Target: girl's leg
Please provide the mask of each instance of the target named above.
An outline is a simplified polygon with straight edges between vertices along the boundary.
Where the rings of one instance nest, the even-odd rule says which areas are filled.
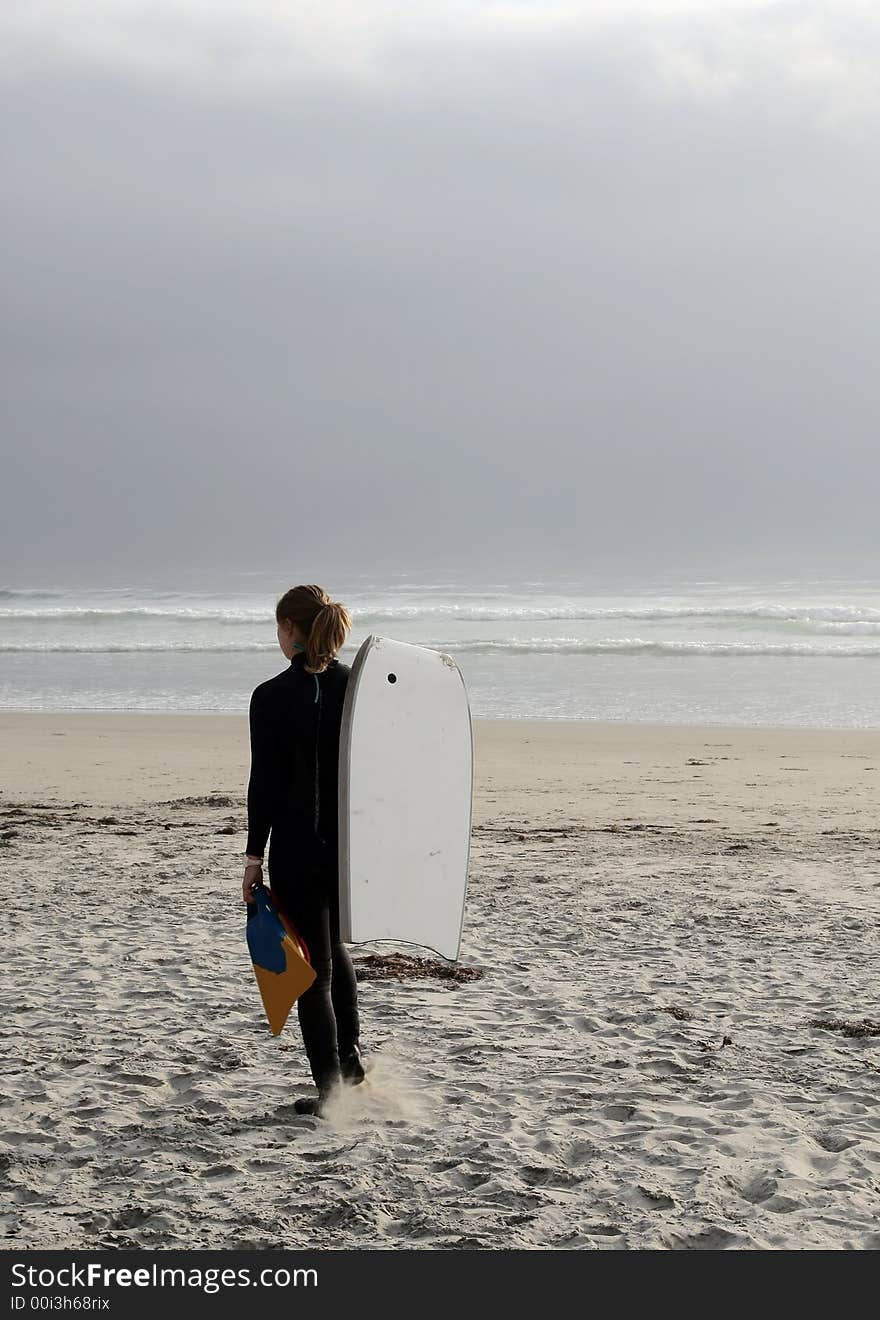
[[[331,883],[328,887],[329,926],[332,968],[331,992],[333,1009],[335,1014],[339,1057],[343,1072],[363,1076],[357,1053],[360,1026],[359,1019],[356,976],[350,955],[340,938],[338,885]]]
[[[338,1049],[340,1059],[351,1054],[359,1042],[359,1019],[357,997],[357,983],[353,965],[349,953],[343,944],[338,942],[332,945],[332,973],[331,990],[332,1004],[336,1022]]]
[[[297,999],[297,1011],[304,1044],[313,1078],[319,1091],[324,1092],[340,1080],[340,1071],[336,1019],[331,994],[333,970],[329,904],[325,888],[309,872],[300,872],[289,886],[273,886],[286,912],[307,944],[312,965],[316,973],[315,982]]]

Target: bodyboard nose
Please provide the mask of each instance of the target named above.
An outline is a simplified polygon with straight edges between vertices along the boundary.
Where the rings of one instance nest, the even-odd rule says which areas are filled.
[[[253,968],[271,1032],[276,1036],[282,1031],[294,1003],[314,982],[316,975],[308,960],[308,951],[295,929],[264,888],[258,887],[254,892],[254,902],[248,905],[246,935]]]

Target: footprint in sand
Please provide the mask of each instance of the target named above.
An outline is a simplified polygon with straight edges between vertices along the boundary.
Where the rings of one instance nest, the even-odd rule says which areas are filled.
[[[206,1179],[210,1179],[214,1180],[218,1179],[227,1180],[238,1178],[242,1176],[242,1171],[230,1164],[220,1163],[203,1170],[201,1176]]]
[[[778,1188],[778,1184],[775,1178],[768,1174],[759,1174],[739,1189],[739,1194],[747,1201],[753,1204],[759,1204],[766,1201],[775,1194]]]
[[[620,1121],[626,1121],[632,1118],[636,1112],[635,1106],[624,1104],[609,1104],[604,1107],[602,1111],[603,1116],[609,1119]]]
[[[127,1229],[139,1227],[148,1221],[154,1213],[154,1209],[130,1205],[122,1208],[114,1217],[111,1222],[112,1227],[118,1229]]]
[[[747,1239],[740,1235],[717,1226],[711,1226],[698,1233],[689,1235],[670,1233],[665,1239],[666,1246],[676,1249],[701,1250],[721,1250],[739,1247],[747,1245]]]
[[[468,1190],[473,1190],[490,1182],[490,1175],[486,1173],[455,1168],[448,1171],[447,1181],[458,1187]]]
[[[583,1175],[576,1174],[564,1169],[536,1166],[525,1166],[519,1170],[519,1176],[527,1186],[552,1189],[567,1189],[578,1184],[583,1181]]]
[[[855,1141],[832,1129],[826,1129],[817,1134],[815,1138],[817,1144],[825,1150],[832,1153],[840,1153],[856,1144]]]
[[[647,1208],[655,1210],[672,1209],[676,1205],[672,1196],[660,1190],[650,1189],[640,1184],[637,1188],[637,1193],[641,1201]]]
[[[163,1079],[147,1074],[129,1073],[122,1072],[110,1079],[117,1082],[139,1087],[160,1087],[165,1084]]]
[[[598,1152],[596,1147],[587,1142],[576,1141],[560,1152],[561,1158],[568,1167],[575,1167],[583,1165],[595,1158]]]

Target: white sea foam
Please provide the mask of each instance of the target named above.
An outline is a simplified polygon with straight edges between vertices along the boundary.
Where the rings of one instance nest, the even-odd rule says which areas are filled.
[[[651,622],[699,620],[705,622],[791,624],[821,630],[857,627],[866,631],[880,631],[880,607],[860,604],[761,602],[737,604],[589,605],[571,602],[545,606],[533,601],[524,603],[516,597],[506,604],[462,604],[457,602],[402,604],[353,603],[349,610],[359,625],[445,620],[466,622],[545,622],[640,621]],[[172,624],[215,623],[221,625],[270,625],[274,620],[271,605],[227,605],[179,605],[167,606],[145,605],[71,605],[44,607],[0,606],[0,620],[35,623],[122,624],[131,621],[165,622]]]
[[[0,620],[4,619],[29,622],[122,623],[133,620],[144,620],[186,624],[197,622],[247,624],[272,622],[272,613],[265,608],[221,608],[209,609],[184,606],[165,608],[144,606],[140,607],[54,607],[45,609],[0,607]]]
[[[432,639],[422,643],[434,649],[461,654],[552,654],[567,655],[642,654],[731,657],[752,656],[814,658],[880,658],[880,644],[847,644],[737,642],[658,640],[631,638],[577,639],[560,638]],[[86,642],[72,643],[42,641],[0,644],[0,653],[122,654],[131,653],[190,653],[217,654],[270,651],[278,652],[278,641],[211,643],[158,640],[139,642],[113,643]]]
[[[787,643],[656,640],[623,637],[598,639],[559,638],[463,640],[453,643],[429,642],[431,646],[456,652],[489,654],[496,652],[535,654],[600,655],[609,653],[731,657],[752,656],[805,657],[849,657],[880,658],[880,644],[828,645],[813,643]]]
[[[579,621],[624,620],[669,621],[696,619],[711,622],[715,620],[751,622],[755,620],[812,624],[817,622],[858,623],[871,622],[880,628],[880,608],[859,605],[797,604],[774,602],[736,605],[712,604],[589,606],[574,603],[561,605],[515,604],[502,606],[466,605],[455,604],[399,606],[361,610],[360,615],[378,621],[411,620],[445,618],[476,622],[531,621]]]
[[[154,641],[133,642],[90,642],[74,643],[43,641],[0,643],[0,653],[19,653],[23,652],[44,653],[89,654],[166,653],[235,653],[268,651],[279,652],[278,641],[233,641],[222,643],[178,641],[158,639]]]

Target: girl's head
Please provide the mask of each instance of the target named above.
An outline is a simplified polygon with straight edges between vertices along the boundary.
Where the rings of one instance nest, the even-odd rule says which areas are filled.
[[[275,610],[279,644],[287,657],[292,658],[295,642],[305,647],[305,665],[311,672],[323,671],[341,648],[352,625],[348,612],[342,604],[333,601],[321,587],[314,585],[300,585],[289,589],[279,600]]]

